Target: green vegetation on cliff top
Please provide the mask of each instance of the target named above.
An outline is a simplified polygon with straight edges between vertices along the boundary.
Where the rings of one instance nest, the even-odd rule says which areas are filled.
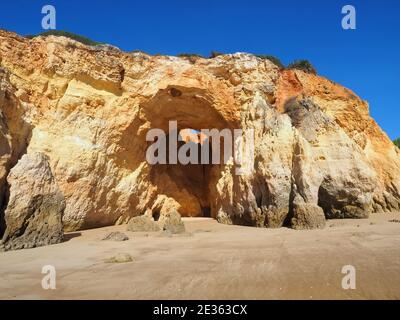
[[[63,36],[74,40],[89,46],[94,46],[102,44],[102,43],[94,41],[86,37],[69,32],[65,31],[54,30],[50,30],[39,34],[37,35],[30,35],[26,36],[26,37],[31,39],[36,37],[41,36],[45,37],[54,35],[55,36]]]
[[[65,31],[57,30],[51,30],[35,35],[28,35],[25,37],[32,39],[39,36],[47,37],[48,36],[63,36],[74,40],[89,46],[95,46],[103,44],[103,43],[95,41],[86,37],[69,32]],[[314,66],[307,60],[296,60],[287,66],[288,69],[298,69],[308,73],[316,74],[317,72]],[[284,64],[276,57],[271,55],[257,54],[255,56],[261,59],[267,59],[269,60],[281,69],[285,69]],[[198,58],[203,58],[203,56],[199,54],[193,53],[184,53],[177,55],[180,57],[193,59]],[[220,52],[216,51],[212,51],[209,58],[214,58],[224,54]],[[139,52],[139,50],[136,50],[132,52]]]

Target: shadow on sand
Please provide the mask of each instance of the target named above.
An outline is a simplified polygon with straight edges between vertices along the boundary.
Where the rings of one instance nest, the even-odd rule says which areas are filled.
[[[82,235],[82,233],[80,232],[71,232],[73,233],[64,234],[63,241],[64,242],[66,242],[76,237],[78,237]]]

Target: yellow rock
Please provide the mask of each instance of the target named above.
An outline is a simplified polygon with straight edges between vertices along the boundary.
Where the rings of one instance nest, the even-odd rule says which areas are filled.
[[[212,216],[225,223],[257,226],[278,227],[287,222],[297,228],[296,221],[318,221],[314,227],[321,227],[321,208],[327,217],[364,217],[371,212],[400,209],[400,152],[369,115],[368,104],[349,90],[324,78],[296,70],[281,70],[271,62],[243,53],[224,55],[211,59],[191,59],[163,56],[151,56],[141,53],[125,53],[110,47],[89,47],[64,37],[39,37],[31,40],[6,31],[0,31],[0,107],[2,111],[1,136],[0,191],[4,194],[5,178],[22,153],[40,152],[46,154],[56,181],[66,200],[63,222],[67,231],[125,223],[131,218],[145,213],[157,218],[176,209],[182,216]],[[150,165],[146,160],[146,134],[152,127],[168,131],[169,121],[177,121],[179,129],[255,129],[254,172],[238,176],[232,163],[217,165]],[[305,208],[310,208],[320,216],[303,218]],[[292,201],[301,197],[294,207]]]

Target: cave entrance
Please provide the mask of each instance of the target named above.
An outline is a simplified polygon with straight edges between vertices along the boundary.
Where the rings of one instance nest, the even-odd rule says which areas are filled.
[[[150,185],[155,188],[152,192],[152,208],[159,207],[163,208],[164,204],[159,204],[160,199],[169,198],[167,208],[171,208],[170,203],[176,202],[180,215],[188,217],[216,217],[217,185],[225,165],[221,160],[218,164],[212,164],[211,158],[206,164],[200,158],[202,147],[207,137],[201,135],[200,129],[210,130],[215,129],[219,131],[226,129],[231,129],[240,126],[240,120],[232,110],[233,102],[229,109],[225,104],[229,102],[229,94],[223,95],[227,100],[216,99],[212,93],[201,83],[192,82],[190,86],[170,85],[160,90],[148,101],[141,105],[141,117],[147,122],[144,127],[159,130],[165,133],[166,144],[168,148],[171,137],[170,123],[175,121],[174,134],[172,138],[176,138],[175,129],[182,141],[177,142],[178,153],[182,147],[189,145],[196,147],[199,161],[195,164],[191,163],[183,164],[181,162],[173,163],[167,161],[150,166]],[[208,141],[209,155],[212,159],[213,149],[212,141]],[[213,136],[207,139],[213,140]]]
[[[170,159],[167,157],[167,163],[157,165],[157,171],[161,171],[174,186],[168,189],[164,188],[164,193],[168,196],[173,198],[179,203],[181,207],[179,211],[183,216],[200,217],[211,217],[210,192],[210,182],[212,175],[213,164],[212,163],[212,147],[208,140],[208,137],[198,130],[191,128],[178,129],[177,151],[178,155],[177,163],[170,163]],[[189,163],[182,163],[179,158],[179,154],[186,154],[185,160],[191,159]],[[174,139],[168,134],[166,138],[167,151],[167,155],[169,154],[170,139]],[[208,154],[205,162],[204,154]]]

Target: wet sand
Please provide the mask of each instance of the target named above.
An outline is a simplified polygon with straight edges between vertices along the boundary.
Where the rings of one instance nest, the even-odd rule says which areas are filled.
[[[393,219],[400,220],[400,214],[376,214],[365,220],[330,220],[324,230],[298,231],[285,228],[275,229],[262,229],[247,227],[222,225],[211,219],[201,218],[184,218],[187,234],[169,236],[162,233],[136,233],[125,231],[127,226],[115,226],[66,234],[66,241],[58,245],[10,252],[0,253],[0,299],[400,299],[400,222],[388,222]],[[56,290],[44,290],[40,284],[44,276],[41,272],[43,265],[55,265],[56,273]],[[353,265],[356,269],[356,290],[344,290],[341,285],[344,276],[341,272],[343,265]],[[121,242],[99,240],[111,231],[122,231],[131,239]],[[106,263],[105,260],[119,253],[126,253],[132,255],[133,261],[124,263]]]

